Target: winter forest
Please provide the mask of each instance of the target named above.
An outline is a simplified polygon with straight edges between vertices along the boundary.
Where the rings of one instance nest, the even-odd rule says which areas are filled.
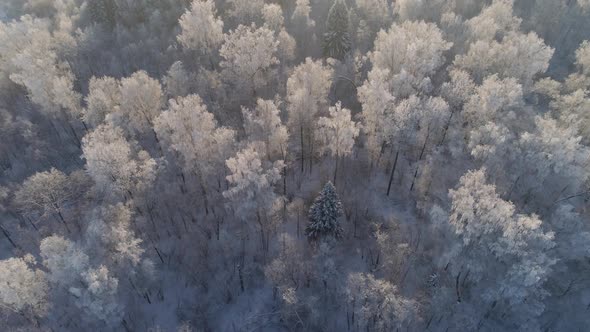
[[[0,0],[0,332],[112,331],[123,332],[370,331],[514,331],[573,332],[590,330],[590,0]]]

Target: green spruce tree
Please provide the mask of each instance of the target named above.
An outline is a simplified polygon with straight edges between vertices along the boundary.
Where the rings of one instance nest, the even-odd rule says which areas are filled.
[[[343,213],[341,201],[339,199],[334,186],[331,182],[328,182],[315,200],[309,211],[309,222],[306,228],[305,232],[308,239],[313,241],[328,237],[332,237],[338,239],[342,237],[343,231],[339,223],[339,218]]]
[[[347,7],[343,0],[336,0],[329,11],[327,21],[327,30],[324,36],[323,52],[325,57],[331,57],[342,61],[351,48],[351,41],[349,33],[349,16]]]

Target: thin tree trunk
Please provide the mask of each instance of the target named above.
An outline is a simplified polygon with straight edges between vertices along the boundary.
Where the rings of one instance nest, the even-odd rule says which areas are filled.
[[[301,173],[303,173],[304,169],[304,159],[305,161],[304,154],[304,141],[303,130],[303,126],[300,126],[300,133],[301,151]]]
[[[162,158],[164,155],[164,153],[162,148],[161,143],[156,131],[152,124],[151,129],[152,127],[152,132],[154,136],[156,143],[157,148],[160,155]]]
[[[338,169],[339,160],[339,156],[337,153],[335,163],[335,169],[333,179],[333,183],[335,187],[336,184],[337,175]]]
[[[205,210],[207,217],[209,213],[208,204],[208,196],[206,188],[204,184],[204,181],[200,172],[197,172],[197,176],[199,180],[199,184],[201,188],[201,191],[203,195]]]
[[[164,260],[160,252],[157,248],[157,247],[154,246],[154,248],[158,256],[162,263],[164,263]]]
[[[313,149],[314,147],[312,135],[310,133],[309,147],[310,151],[309,160],[309,164],[310,174],[312,174],[313,162]]]
[[[283,193],[286,198],[287,195],[287,179],[286,181],[287,175],[287,166],[285,165],[283,169]]]
[[[399,153],[399,148],[398,151],[396,153],[395,159],[390,175],[387,192],[387,196],[389,196],[395,171],[397,165]]]
[[[79,148],[81,148],[81,141],[72,125],[68,120],[68,125],[74,137],[76,143]]]
[[[63,139],[60,133],[60,132],[55,124],[53,120],[49,120],[49,122],[54,130],[60,142],[63,142]]]
[[[57,209],[58,215],[60,219],[64,225],[68,233],[72,233],[71,232],[62,214],[60,209],[59,208]]]
[[[25,218],[34,229],[38,232],[39,230],[38,228],[33,222],[30,218],[27,217]]]
[[[245,290],[244,283],[242,271],[242,265],[239,264],[238,267],[238,271],[240,286],[240,290],[241,288],[242,294]]]
[[[439,144],[440,147],[444,142],[446,138],[447,133],[450,126],[451,121],[454,114],[455,110],[453,109],[448,119],[443,132],[443,136]]]
[[[219,218],[216,218],[216,238],[218,242],[220,239],[220,222]]]
[[[386,143],[387,142],[383,141],[381,146],[379,154],[377,159],[374,163],[373,161],[371,162],[370,171],[372,171],[374,164],[377,168],[379,166],[380,160],[384,152]]]
[[[426,146],[429,138],[430,132],[429,128],[428,127],[428,132],[423,145],[418,161],[420,161],[422,160],[425,149]],[[416,178],[418,173],[419,168],[419,164],[418,164],[415,171],[412,182],[411,186],[410,191],[414,191],[413,190],[415,183]]]
[[[12,245],[14,248],[18,248],[18,247],[12,239],[11,240],[10,234],[4,227],[0,225],[0,229],[5,236]]]
[[[265,228],[263,223],[259,212],[257,210],[257,221],[259,225],[260,229],[261,241],[263,252],[266,252],[267,248],[266,247],[265,232]]]
[[[456,278],[456,288],[457,302],[461,302],[460,284],[459,282],[462,272],[459,272]]]

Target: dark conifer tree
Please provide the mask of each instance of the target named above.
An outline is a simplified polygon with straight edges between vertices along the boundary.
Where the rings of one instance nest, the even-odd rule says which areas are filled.
[[[325,57],[330,57],[342,60],[351,49],[351,41],[349,33],[349,15],[347,7],[343,0],[336,0],[329,11],[327,21],[327,30],[324,35],[323,53]]]
[[[331,182],[328,182],[315,200],[309,211],[309,222],[305,230],[307,237],[311,240],[316,240],[327,237],[332,237],[338,239],[342,237],[343,231],[339,223],[339,218],[343,215],[342,204],[337,195],[335,188]]]

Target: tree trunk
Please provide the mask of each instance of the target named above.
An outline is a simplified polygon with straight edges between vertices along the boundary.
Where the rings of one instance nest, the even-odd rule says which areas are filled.
[[[428,127],[428,132],[426,137],[422,148],[421,151],[418,162],[422,160],[425,149],[426,146],[429,138],[430,132],[429,128]],[[415,171],[412,182],[410,190],[410,192],[414,190],[413,189],[415,184],[415,182],[418,172],[419,168],[419,164],[418,164]]]
[[[444,142],[446,138],[447,133],[450,126],[451,121],[454,114],[455,110],[453,109],[448,119],[443,132],[443,136],[439,144],[440,147]]]
[[[460,286],[459,282],[462,272],[459,272],[457,276],[456,277],[456,288],[457,302],[461,302]]]
[[[161,143],[156,131],[153,127],[153,125],[150,127],[152,128],[152,132],[154,136],[160,157],[163,157],[164,155]]]
[[[300,126],[300,134],[301,152],[301,173],[303,173],[304,169],[304,160],[305,162],[304,153],[304,141],[303,130],[303,126]]]
[[[310,151],[309,160],[309,166],[310,174],[312,174],[313,162],[313,149],[314,147],[312,135],[310,133],[309,146]]]
[[[71,232],[69,228],[68,225],[63,216],[60,209],[58,208],[57,207],[57,212],[60,219],[64,225],[68,233],[72,233]]]
[[[205,210],[207,217],[209,213],[208,204],[208,197],[206,188],[204,184],[204,181],[199,171],[197,174],[197,175],[199,179],[199,184],[203,195]]]
[[[268,249],[266,245],[267,243],[266,237],[267,235],[265,231],[264,222],[263,224],[262,219],[258,210],[257,213],[257,221],[259,225],[260,229],[261,241],[263,253],[264,251],[266,254],[267,249]]]
[[[300,215],[298,210],[297,215],[297,238],[301,237],[300,236]]]
[[[220,239],[220,222],[219,218],[216,218],[216,238],[218,242]]]
[[[371,163],[370,170],[372,171],[374,165],[374,163],[377,168],[379,166],[380,160],[384,152],[386,143],[387,142],[383,141],[381,147],[377,160],[373,163],[373,160]]]
[[[72,133],[76,143],[79,148],[81,148],[81,141],[72,125],[68,120],[68,125]]]
[[[333,183],[335,187],[336,184],[337,174],[338,170],[339,158],[338,153],[336,156],[335,165],[335,169],[333,179]]]
[[[283,169],[283,194],[286,198],[287,194],[287,179],[286,181],[287,175],[287,166],[285,165]]]
[[[238,273],[240,285],[240,290],[241,288],[242,294],[245,290],[244,283],[242,271],[242,265],[238,264]]]
[[[395,171],[397,164],[399,153],[399,148],[398,151],[396,153],[395,159],[390,175],[387,192],[387,196],[389,196],[392,183],[394,176]]]
[[[18,247],[12,239],[11,240],[10,234],[4,227],[0,225],[0,229],[5,236],[12,245],[14,248],[18,248]]]
[[[49,120],[49,122],[54,130],[60,142],[63,142],[63,139],[60,133],[60,132],[55,124],[53,120]]]
[[[157,248],[157,247],[154,246],[154,248],[158,256],[162,263],[164,263],[164,260],[160,252]]]

